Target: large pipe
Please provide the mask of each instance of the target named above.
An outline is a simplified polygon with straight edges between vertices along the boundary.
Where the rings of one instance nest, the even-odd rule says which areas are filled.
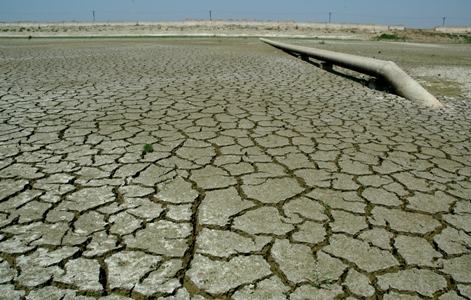
[[[307,56],[349,69],[372,76],[384,79],[390,86],[394,88],[397,94],[417,103],[429,106],[444,106],[439,101],[393,62],[347,54],[324,50],[299,46],[268,40],[269,39],[260,38],[261,41],[286,51]]]

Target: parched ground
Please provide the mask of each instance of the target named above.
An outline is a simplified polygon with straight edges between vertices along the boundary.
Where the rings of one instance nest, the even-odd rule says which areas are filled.
[[[0,291],[1,298],[12,299],[442,299],[471,299],[471,106],[465,79],[457,82],[452,91],[433,92],[446,107],[429,109],[397,96],[365,87],[362,76],[342,70],[328,72],[251,38],[163,39],[33,39],[1,39],[0,50]],[[295,43],[370,54],[382,59],[396,58],[397,63],[425,85],[434,83],[427,76],[442,79],[448,75],[441,68],[470,66],[469,46],[456,45],[427,47],[419,45],[292,40]],[[153,152],[142,151],[146,144],[152,145]],[[423,50],[431,56],[416,54]]]

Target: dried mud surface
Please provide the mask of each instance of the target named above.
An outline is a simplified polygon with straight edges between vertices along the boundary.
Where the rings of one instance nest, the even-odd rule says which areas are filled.
[[[3,39],[0,48],[2,83],[0,90],[0,295],[8,299],[440,299],[471,299],[471,106],[466,84],[455,79],[460,92],[434,93],[446,105],[442,108],[426,108],[400,97],[365,87],[362,76],[339,69],[330,73],[252,38],[168,39]],[[416,53],[425,46],[379,43],[327,42],[294,40],[291,42],[396,59],[399,65],[426,83],[441,68],[469,63],[469,55],[461,45],[430,46],[426,51],[442,58]],[[153,151],[142,151],[147,143]]]

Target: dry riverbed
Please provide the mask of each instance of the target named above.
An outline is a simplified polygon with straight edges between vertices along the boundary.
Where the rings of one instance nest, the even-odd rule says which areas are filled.
[[[213,38],[198,39],[178,38],[99,39],[1,39],[0,52],[2,84],[0,88],[0,295],[8,299],[381,299],[471,299],[471,115],[469,81],[454,73],[470,67],[469,45],[425,45],[377,42],[294,40],[288,42],[393,60],[428,88],[446,105],[442,108],[425,108],[398,96],[365,87],[361,75],[338,69],[343,75],[325,71],[252,38]]]

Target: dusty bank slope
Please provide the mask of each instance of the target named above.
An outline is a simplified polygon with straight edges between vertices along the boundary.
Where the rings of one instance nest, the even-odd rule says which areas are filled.
[[[214,36],[233,36],[298,37],[351,39],[368,40],[384,34],[395,36],[400,39],[406,39],[410,41],[431,42],[458,42],[469,41],[470,32],[457,32],[453,34],[433,29],[406,29],[401,25],[333,23],[312,23],[288,21],[279,22],[242,20],[240,21],[193,21],[171,22],[116,22],[94,23],[89,22],[37,23],[24,22],[10,23],[0,23],[0,36],[114,36]],[[440,29],[448,29],[444,27]]]

